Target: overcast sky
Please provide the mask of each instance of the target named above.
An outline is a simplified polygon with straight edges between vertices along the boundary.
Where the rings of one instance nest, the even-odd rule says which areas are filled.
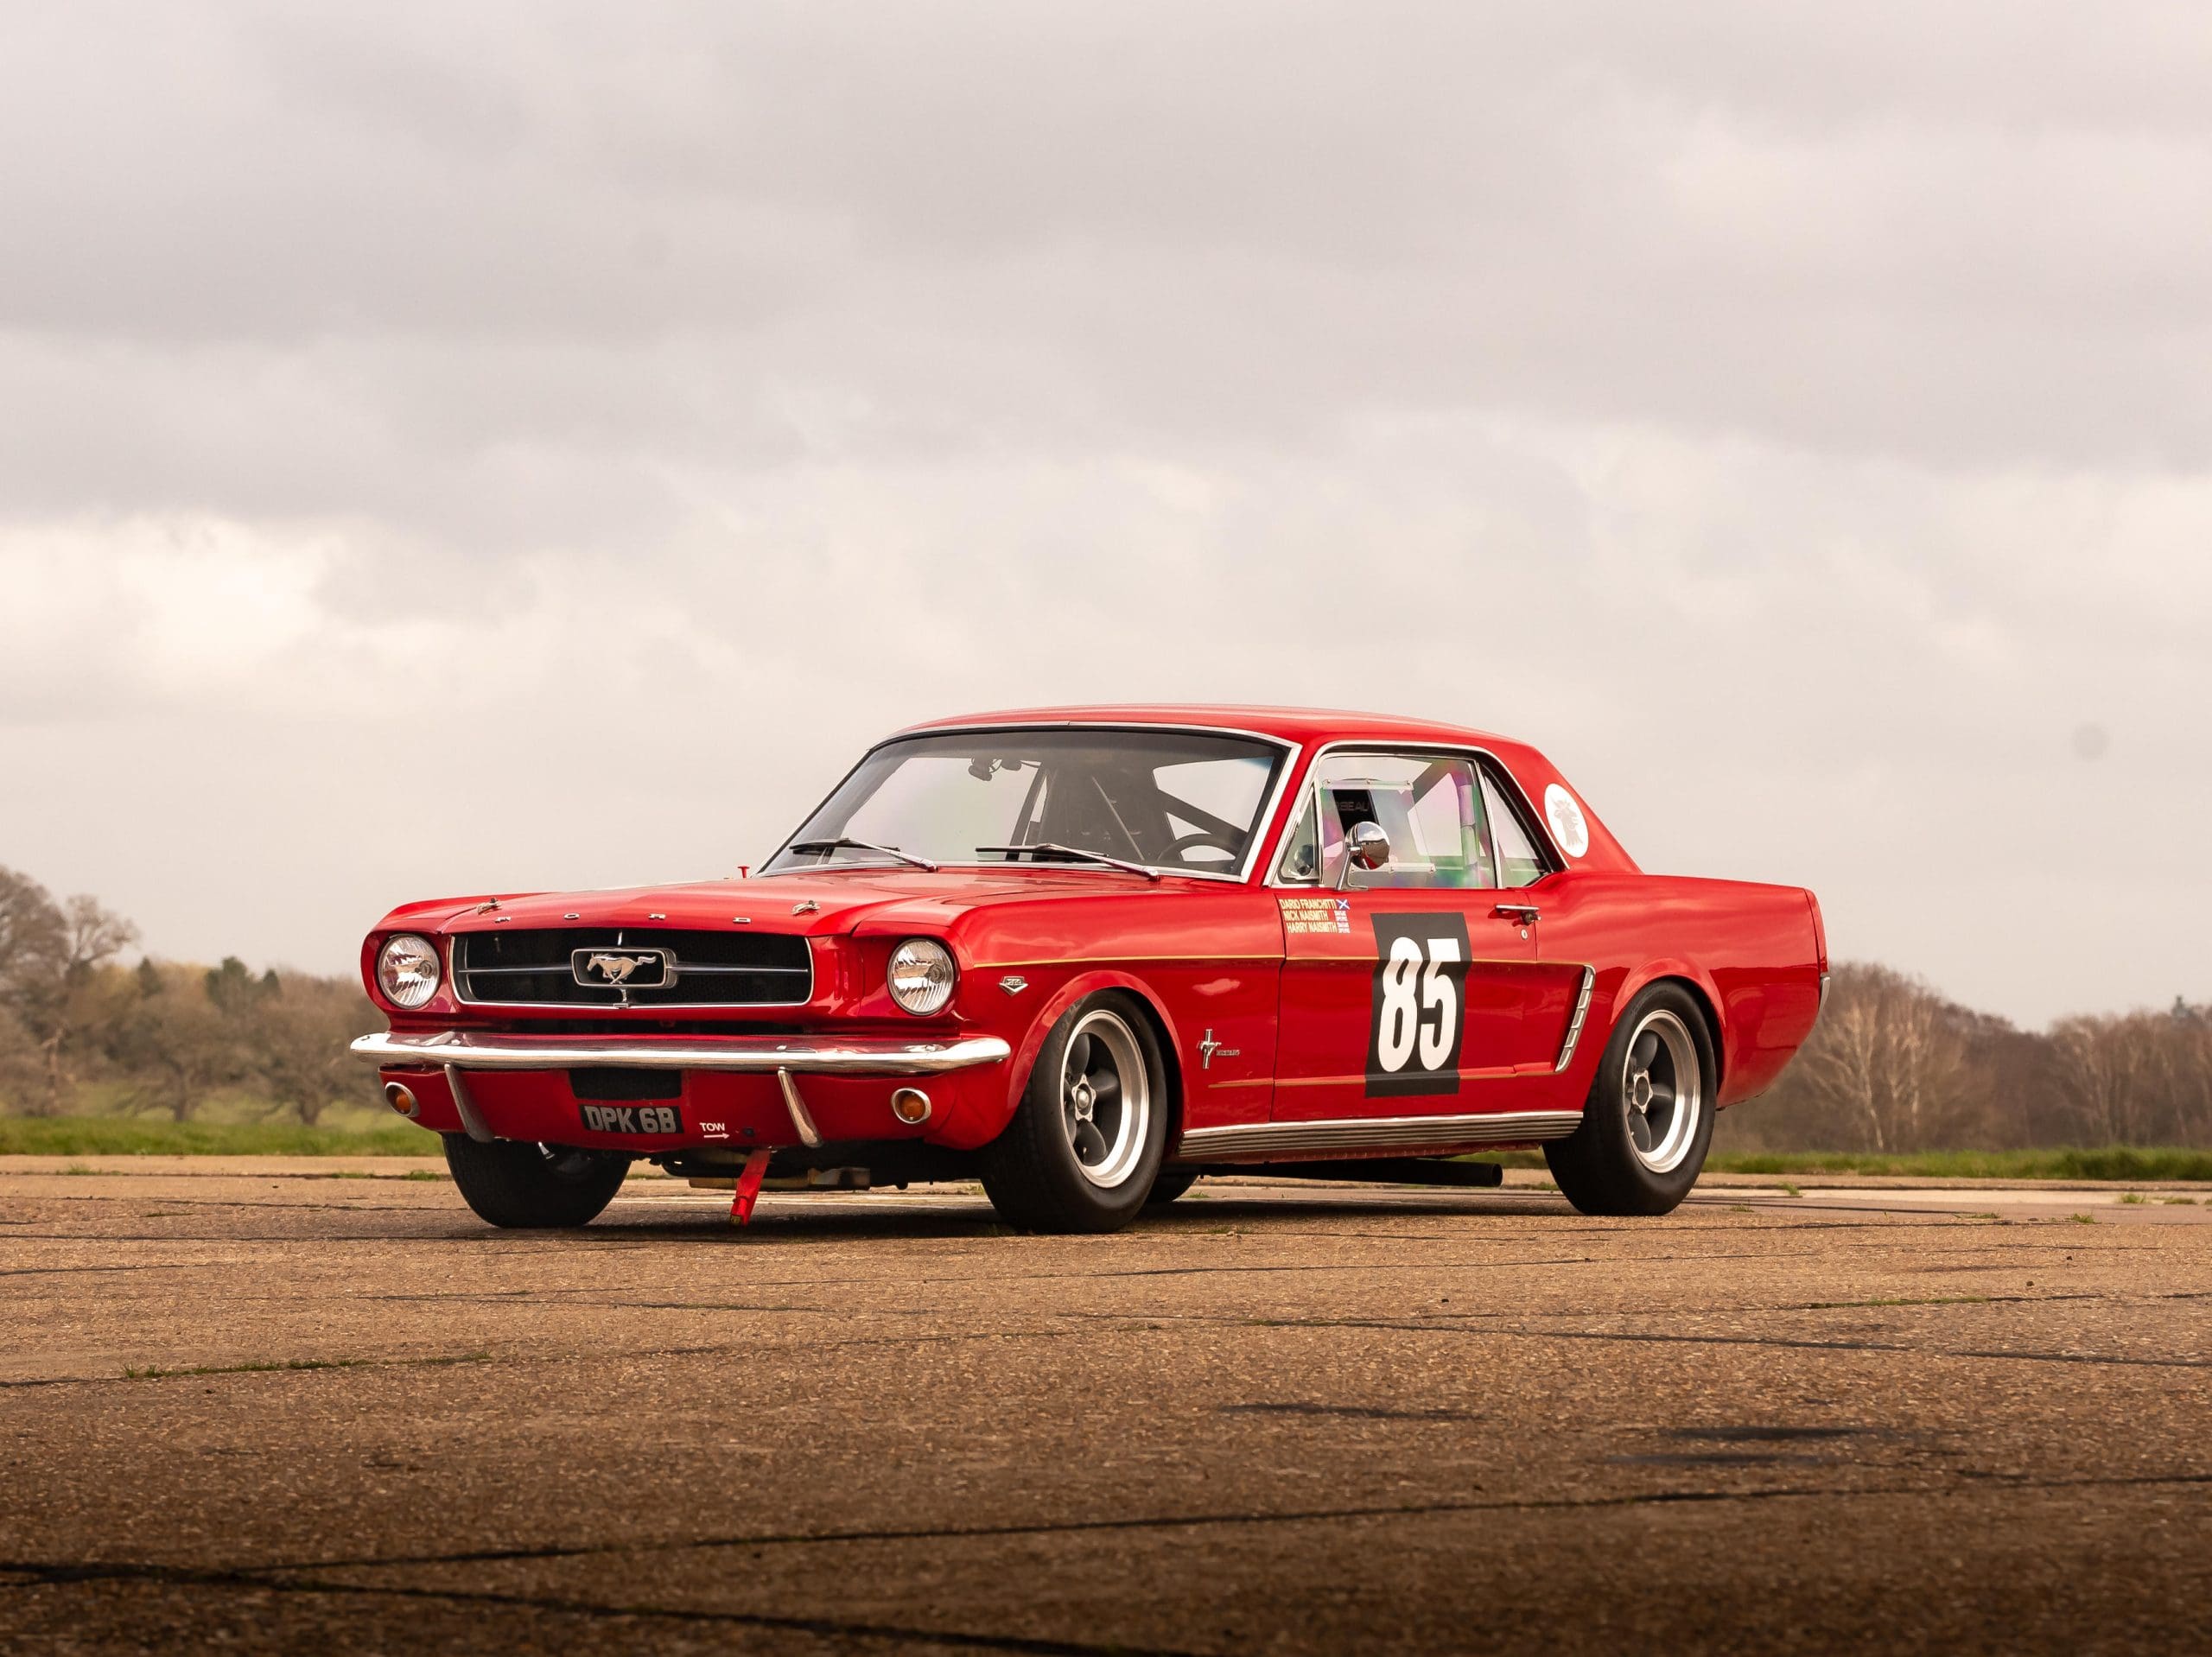
[[[2212,994],[2212,10],[2197,0],[1866,3],[995,3],[72,4],[0,12],[0,861],[129,912],[157,954],[349,969],[362,931],[394,901],[454,892],[724,874],[767,852],[872,737],[921,716],[1060,699],[1286,701],[1427,714],[1512,733],[1548,750],[1648,868],[1813,886],[1840,955],[1882,959],[2020,1021]]]

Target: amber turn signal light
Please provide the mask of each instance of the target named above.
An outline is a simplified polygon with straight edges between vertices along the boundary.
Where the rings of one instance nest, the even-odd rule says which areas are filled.
[[[917,1089],[902,1088],[893,1092],[891,1098],[891,1108],[899,1121],[910,1126],[918,1126],[928,1121],[931,1114],[931,1102],[926,1094]]]

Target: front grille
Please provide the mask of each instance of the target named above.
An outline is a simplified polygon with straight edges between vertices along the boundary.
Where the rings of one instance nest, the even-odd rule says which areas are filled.
[[[785,935],[606,928],[469,932],[454,937],[453,966],[458,993],[466,1003],[514,1006],[683,1007],[799,1005],[810,999],[813,982],[810,953],[805,937]],[[571,965],[575,951],[623,949],[662,949],[671,957],[670,982],[626,989],[578,982]]]

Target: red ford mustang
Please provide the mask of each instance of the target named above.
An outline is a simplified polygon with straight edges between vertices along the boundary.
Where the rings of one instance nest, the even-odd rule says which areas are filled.
[[[392,1029],[359,1042],[399,1113],[440,1134],[461,1195],[496,1226],[581,1226],[605,1208],[636,1158],[734,1192],[741,1218],[760,1188],[979,1178],[1001,1215],[1027,1229],[1105,1231],[1217,1169],[1476,1184],[1496,1180],[1494,1165],[1445,1160],[1478,1148],[1542,1145],[1561,1191],[1585,1213],[1661,1214],[1680,1203],[1703,1165],[1716,1110],[1766,1089],[1815,1025],[1827,978],[1819,905],[1802,889],[1645,875],[1541,754],[1497,737],[1395,718],[1261,708],[1047,709],[925,725],[880,743],[752,878],[620,892],[448,898],[395,910],[366,938],[363,974]]]

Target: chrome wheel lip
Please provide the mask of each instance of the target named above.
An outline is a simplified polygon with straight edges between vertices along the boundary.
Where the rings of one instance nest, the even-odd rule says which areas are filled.
[[[1103,1007],[1084,1015],[1071,1032],[1063,1052],[1060,1087],[1061,1115],[1071,1159],[1087,1183],[1103,1190],[1125,1185],[1142,1159],[1147,1140],[1152,1103],[1149,1076],[1141,1048],[1125,1019]],[[1118,1084],[1118,1099],[1103,1106],[1082,1079],[1068,1075],[1065,1056],[1086,1036],[1093,1043],[1093,1076],[1101,1062],[1110,1063]],[[1090,1124],[1109,1142],[1106,1154],[1094,1164],[1086,1164],[1079,1152],[1079,1124]],[[1103,1118],[1110,1114],[1113,1132],[1109,1135]]]
[[[1689,1156],[1704,1111],[1701,1063],[1696,1042],[1684,1020],[1671,1010],[1660,1007],[1639,1021],[1627,1045],[1622,1076],[1624,1108],[1629,1118],[1644,1114],[1656,1139],[1649,1152],[1637,1143],[1632,1123],[1628,1123],[1630,1148],[1638,1163],[1649,1172],[1664,1175],[1676,1171]],[[1659,1046],[1649,1066],[1639,1066],[1635,1055],[1647,1036],[1656,1036]],[[1661,1102],[1656,1094],[1662,1088],[1672,1087],[1672,1099]]]

